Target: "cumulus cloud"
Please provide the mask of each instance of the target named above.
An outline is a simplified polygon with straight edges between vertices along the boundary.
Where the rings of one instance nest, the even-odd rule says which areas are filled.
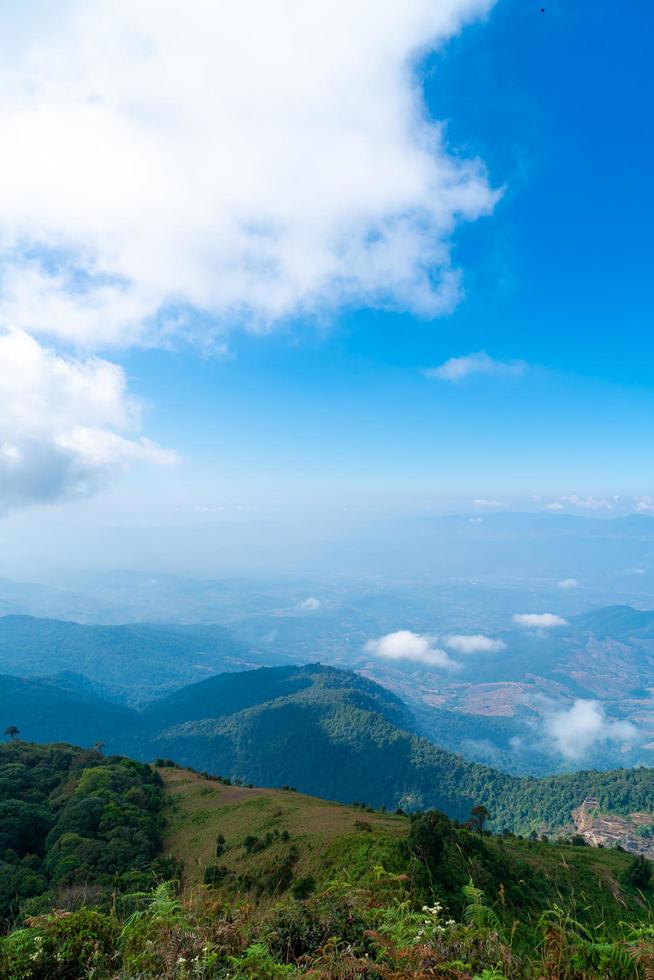
[[[479,374],[513,376],[521,374],[525,371],[527,364],[523,361],[504,361],[493,359],[484,350],[459,357],[451,358],[435,368],[426,369],[425,373],[427,377],[445,381],[456,382],[471,376]]]
[[[545,629],[567,625],[567,620],[557,615],[550,613],[531,613],[529,614],[514,614],[512,617],[513,622],[521,626],[530,628]]]
[[[503,641],[492,638],[482,634],[452,634],[444,638],[444,644],[458,653],[465,654],[471,654],[479,652],[490,653],[496,653],[506,649],[506,645]]]
[[[472,502],[474,507],[483,508],[487,508],[492,509],[501,508],[507,505],[499,501],[493,499],[481,498],[475,498]]]
[[[566,758],[573,760],[582,758],[596,745],[605,742],[628,742],[636,737],[637,731],[632,723],[624,721],[612,721],[607,718],[603,707],[600,702],[593,700],[576,699],[570,708],[550,711],[544,719],[545,732],[557,751]]]
[[[314,597],[309,597],[299,603],[299,608],[306,611],[314,611],[320,608],[322,604],[320,600]]]
[[[392,660],[406,660],[420,662],[432,667],[448,669],[455,669],[459,665],[449,657],[446,651],[436,646],[437,638],[424,634],[420,634],[407,630],[400,630],[376,639],[366,642],[364,649],[368,652],[376,656]]]
[[[77,361],[40,347],[44,370],[21,395],[23,405],[57,406],[49,388],[70,379],[65,413],[1,436],[2,507],[90,492],[130,459],[168,459],[157,446],[133,435],[134,407],[127,396],[123,371],[105,361],[83,360],[90,352],[137,344],[164,345],[190,341],[212,351],[225,350],[227,328],[270,329],[277,321],[297,314],[326,316],[343,305],[403,309],[430,317],[449,311],[462,295],[461,274],[451,260],[451,240],[458,224],[490,213],[500,195],[489,184],[483,163],[451,152],[443,125],[428,117],[415,69],[416,61],[491,8],[494,0],[392,0],[380,6],[369,0],[227,2],[160,0],[70,0],[54,9],[46,0],[30,0],[28,17],[0,4],[0,120],[4,140],[0,163],[0,331],[11,323],[27,345],[26,334],[79,353]],[[115,391],[114,408],[131,406],[129,424],[112,410],[93,425],[99,406],[90,386],[72,382],[93,376]],[[0,418],[15,416],[15,402],[4,403],[13,380],[2,378]]]
[[[0,279],[0,321],[91,347],[103,344],[163,343],[180,336],[204,341],[234,322],[265,329],[280,318],[357,304],[406,309],[431,317],[452,309],[461,295],[460,274],[451,261],[450,240],[458,223],[490,213],[499,195],[490,188],[483,163],[451,153],[442,126],[428,118],[414,71],[415,61],[490,9],[493,0],[391,0],[381,5],[369,0],[216,2],[199,0],[183,5],[175,0],[70,0],[52,17],[44,0],[35,0],[29,28],[7,44],[0,67],[3,151],[0,157],[0,237],[3,269]]]
[[[579,581],[575,578],[566,578],[559,581],[558,584],[559,588],[567,590],[579,588]]]
[[[30,503],[46,503],[89,494],[127,464],[137,461],[168,463],[175,457],[147,439],[138,436],[139,406],[127,393],[125,373],[116,365],[98,358],[78,360],[58,356],[22,331],[12,330],[0,335],[0,512]]]
[[[640,513],[649,513],[654,512],[654,498],[648,494],[643,496],[635,497],[634,502],[636,511]]]

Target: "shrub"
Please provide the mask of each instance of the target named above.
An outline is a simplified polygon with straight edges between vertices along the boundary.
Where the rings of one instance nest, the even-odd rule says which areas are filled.
[[[311,875],[307,875],[299,878],[292,884],[291,892],[294,898],[301,900],[308,898],[312,894],[314,893],[316,886],[315,878]]]
[[[102,980],[113,975],[112,963],[119,933],[118,923],[109,916],[92,910],[85,909],[70,913],[57,913],[31,921],[34,928],[21,930],[12,934],[3,941],[0,954],[0,975],[15,980],[77,980],[89,976]]]

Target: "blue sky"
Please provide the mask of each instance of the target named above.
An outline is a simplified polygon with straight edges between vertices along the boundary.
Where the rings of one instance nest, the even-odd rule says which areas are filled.
[[[403,487],[412,503],[415,489],[448,508],[491,492],[526,505],[531,494],[647,494],[653,479],[650,445],[653,424],[651,298],[646,289],[652,266],[651,222],[654,146],[646,108],[653,94],[648,45],[654,14],[642,4],[636,18],[621,17],[612,6],[596,3],[548,4],[542,16],[535,4],[503,0],[484,21],[466,28],[419,69],[430,113],[447,121],[448,140],[455,151],[484,159],[493,185],[506,189],[493,215],[456,231],[455,254],[464,271],[466,296],[451,315],[431,320],[407,314],[360,310],[335,315],[328,325],[300,319],[269,336],[232,335],[230,358],[199,361],[195,353],[138,353],[127,362],[136,385],[156,407],[149,420],[159,440],[178,446],[209,474],[215,465],[220,488],[223,459],[242,477],[311,485],[315,477],[346,490],[350,481],[370,486],[377,495]],[[530,366],[519,378],[473,377],[456,384],[427,380],[422,369],[480,349],[501,360],[524,359]]]
[[[24,318],[28,330],[66,359],[98,356],[123,369],[131,396],[141,400],[141,429],[150,440],[177,453],[177,463],[160,469],[124,445],[117,479],[98,479],[100,494],[92,504],[105,514],[128,507],[131,520],[146,516],[155,497],[160,514],[210,514],[217,506],[281,507],[347,505],[415,511],[425,507],[448,511],[509,507],[608,513],[632,509],[654,490],[650,443],[654,420],[652,302],[645,285],[651,280],[654,142],[648,117],[652,100],[651,44],[654,10],[641,2],[625,11],[601,2],[545,2],[545,10],[524,0],[500,0],[483,16],[461,15],[467,22],[440,32],[437,50],[419,53],[419,39],[408,42],[414,74],[430,119],[447,124],[441,158],[482,161],[488,173],[474,220],[456,220],[445,234],[452,262],[462,273],[461,295],[450,311],[435,316],[399,283],[392,303],[378,303],[364,287],[318,304],[301,300],[257,324],[224,314],[223,300],[212,295],[192,317],[192,328],[173,338],[128,340],[96,330],[97,343],[86,346],[72,330],[39,333],[41,310]],[[425,376],[426,370],[482,350],[499,363],[525,362],[520,370],[495,370],[454,381]],[[155,280],[148,268],[143,290],[129,300],[148,323],[147,291]],[[22,326],[21,290],[15,287],[9,308]],[[79,506],[78,491],[61,495],[66,507]],[[489,206],[490,188],[503,191],[500,200]],[[205,322],[212,341],[197,344]],[[337,158],[323,162],[326,169],[344,166]],[[81,221],[61,239],[76,238]],[[97,489],[84,469],[85,488]],[[87,244],[94,230],[78,232]]]

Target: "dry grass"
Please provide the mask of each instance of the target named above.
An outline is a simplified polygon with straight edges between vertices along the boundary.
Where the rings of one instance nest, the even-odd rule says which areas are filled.
[[[403,835],[406,831],[406,819],[388,814],[367,812],[287,790],[227,786],[205,779],[185,769],[159,769],[165,784],[168,827],[163,852],[184,860],[184,889],[191,888],[201,882],[205,867],[215,860],[233,870],[254,873],[289,848],[277,836],[270,848],[255,854],[247,855],[241,843],[248,834],[262,838],[268,833],[288,831],[292,842],[300,852],[296,874],[323,873],[328,864],[326,856],[332,842],[353,835],[363,838],[366,832],[357,828],[357,822],[363,821],[372,827],[371,839],[377,838],[375,831],[382,831],[386,837]],[[216,860],[215,845],[219,833],[225,837],[227,844],[226,852]]]

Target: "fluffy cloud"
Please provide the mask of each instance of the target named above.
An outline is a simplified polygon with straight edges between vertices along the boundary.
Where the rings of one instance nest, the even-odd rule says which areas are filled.
[[[578,580],[575,578],[566,578],[559,581],[558,584],[559,588],[567,590],[574,589],[578,588],[579,584]]]
[[[184,6],[174,0],[70,0],[54,9],[46,0],[27,0],[21,16],[12,5],[0,5],[0,118],[4,146],[0,159],[0,330],[12,323],[27,348],[25,333],[85,354],[120,346],[190,342],[220,351],[227,327],[269,328],[279,319],[300,314],[327,315],[339,306],[360,304],[410,310],[429,317],[451,310],[461,295],[460,271],[452,264],[450,243],[457,224],[491,212],[499,195],[489,185],[483,163],[450,153],[443,127],[428,117],[414,68],[417,60],[492,7],[492,0],[392,0],[380,6],[369,0],[336,0],[330,3],[192,0]],[[106,361],[71,360],[39,348],[44,370],[33,379],[23,372],[22,404],[53,411],[54,420],[25,424],[1,436],[1,507],[89,492],[130,459],[164,459],[158,448],[134,436],[122,370]],[[90,378],[114,390],[113,409],[102,417]],[[0,381],[0,419],[16,416],[15,402],[5,403],[13,379]],[[59,412],[50,387],[65,386],[69,380],[65,411]],[[0,361],[2,375],[13,368]]]
[[[481,498],[475,498],[472,502],[474,507],[483,508],[487,508],[492,509],[501,508],[507,505],[499,501],[493,499]]]
[[[58,356],[21,331],[13,330],[0,335],[0,512],[29,503],[44,503],[88,494],[129,463],[142,460],[158,463],[169,463],[174,457],[150,441],[138,437],[139,415],[138,404],[127,395],[125,374],[118,366],[97,358],[80,361]]]
[[[267,329],[278,318],[354,303],[408,309],[430,317],[451,309],[461,294],[460,274],[451,261],[450,240],[457,223],[490,213],[497,199],[481,163],[450,154],[442,127],[428,118],[413,70],[415,60],[491,8],[492,0],[392,0],[333,0],[329,3],[193,0],[184,6],[175,0],[69,0],[54,18],[44,0],[33,0],[28,29],[7,43],[0,69],[3,151],[0,157],[0,321],[91,347],[103,344],[163,343],[180,336],[198,340],[238,323]],[[7,38],[9,25],[0,11],[0,30]]]
[[[496,653],[506,649],[506,645],[503,641],[494,639],[482,634],[472,634],[468,635],[458,634],[453,634],[444,638],[443,642],[450,648],[461,654],[471,654],[479,652]]]
[[[299,608],[306,611],[314,611],[320,608],[322,604],[320,600],[314,597],[309,597],[299,603]]]
[[[376,656],[392,660],[406,660],[420,662],[432,667],[454,669],[458,666],[445,651],[435,646],[436,638],[428,635],[423,635],[407,630],[400,630],[367,642],[364,649]]]
[[[635,510],[640,513],[649,513],[654,512],[654,497],[647,495],[634,497]]]
[[[464,356],[449,359],[439,366],[424,371],[427,377],[446,381],[457,382],[473,375],[518,375],[524,372],[526,365],[524,361],[502,361],[493,359],[484,350]]]
[[[514,614],[512,617],[513,622],[521,626],[530,628],[545,629],[567,625],[567,621],[563,618],[557,615],[549,613],[545,613],[539,614],[534,613],[530,614]]]
[[[596,745],[603,742],[624,742],[632,740],[637,734],[634,726],[628,722],[607,720],[602,704],[593,700],[576,699],[570,709],[554,710],[545,716],[545,732],[557,751],[566,758],[573,760],[582,758]]]

